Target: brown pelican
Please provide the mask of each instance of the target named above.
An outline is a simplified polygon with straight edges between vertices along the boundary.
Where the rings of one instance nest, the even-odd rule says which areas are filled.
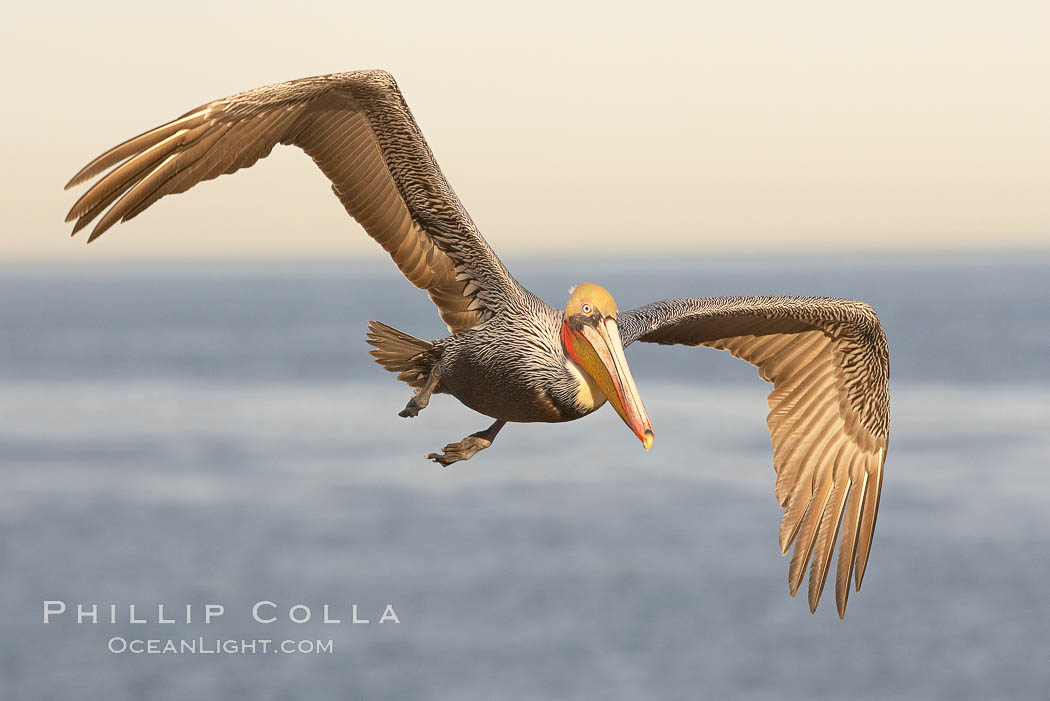
[[[252,165],[279,143],[301,147],[332,182],[332,189],[350,215],[387,250],[407,280],[428,292],[452,335],[432,342],[420,339],[372,321],[367,338],[377,362],[417,390],[400,415],[414,418],[435,392],[451,394],[467,406],[496,420],[491,426],[426,457],[447,466],[489,447],[506,422],[566,422],[586,416],[608,401],[648,451],[655,436],[623,351],[634,341],[720,348],[757,366],[760,377],[774,384],[767,423],[772,436],[777,498],[784,510],[779,542],[783,553],[795,544],[789,570],[789,591],[794,597],[810,562],[809,605],[814,612],[826,580],[836,539],[839,543],[835,595],[840,616],[844,615],[851,579],[859,590],[867,563],[879,502],[888,436],[888,350],[882,329],[873,308],[862,302],[817,297],[733,297],[666,300],[621,313],[609,292],[590,282],[575,286],[564,311],[549,306],[516,282],[486,242],[444,177],[392,77],[383,71],[362,71],[302,79],[255,89],[208,103],[106,151],[74,175],[67,188],[103,174],[72,207],[65,221],[75,221],[74,234],[102,214],[87,240],[92,241],[116,223],[135,217],[163,196],[184,191],[202,181]]]

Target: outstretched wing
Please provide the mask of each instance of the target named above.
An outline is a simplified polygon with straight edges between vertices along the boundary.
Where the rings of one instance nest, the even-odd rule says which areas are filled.
[[[836,580],[836,601],[840,617],[844,615],[852,576],[859,592],[868,559],[878,509],[889,428],[888,347],[876,312],[866,303],[830,298],[796,297],[729,297],[678,299],[658,302],[620,314],[619,327],[625,346],[636,340],[664,344],[701,345],[724,350],[757,366],[760,377],[774,384],[767,423],[773,441],[777,499],[785,510],[778,539],[783,553],[795,543],[789,571],[790,594],[795,596],[810,560],[809,605],[814,612],[824,587],[836,538],[840,540]]]
[[[202,105],[177,119],[131,139],[98,156],[71,179],[67,189],[110,169],[74,204],[65,221],[75,221],[74,234],[105,212],[88,237],[90,242],[119,221],[128,221],[165,195],[186,191],[196,183],[252,165],[279,143],[298,146],[309,154],[328,178],[347,212],[388,251],[400,270],[416,286],[427,290],[451,332],[469,329],[491,317],[521,289],[484,240],[439,169],[393,78],[384,71],[360,71],[302,79],[260,88]]]

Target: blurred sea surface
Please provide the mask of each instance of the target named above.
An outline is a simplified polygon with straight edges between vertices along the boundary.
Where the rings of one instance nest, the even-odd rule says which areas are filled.
[[[1050,695],[1050,269],[1046,255],[1024,260],[992,255],[985,258],[708,259],[579,261],[556,265],[506,260],[521,282],[555,306],[563,306],[569,285],[588,280],[607,286],[623,310],[665,297],[741,294],[809,294],[856,298],[871,302],[882,319],[891,348],[892,436],[875,542],[862,592],[851,595],[845,622],[838,621],[830,586],[813,617],[803,597],[788,598],[766,418],[768,387],[748,364],[713,350],[632,345],[627,356],[655,428],[656,444],[648,455],[611,409],[562,425],[508,425],[490,450],[445,470],[421,457],[490,423],[441,394],[413,421],[397,417],[412,391],[372,362],[363,339],[368,318],[429,339],[446,333],[425,295],[404,282],[389,261],[270,264],[10,266],[0,269],[0,605],[3,618],[0,678],[3,699],[465,699],[794,699],[1036,699]],[[332,655],[131,655],[106,650],[111,638],[333,639]],[[128,624],[126,604],[140,606],[222,603],[227,613],[215,624]],[[69,614],[44,626],[43,600],[123,605],[121,622],[76,625]],[[278,602],[281,620],[268,626],[250,622],[251,605],[260,599]],[[313,607],[314,621],[292,625],[284,612],[298,602]],[[317,620],[325,602],[345,623],[325,626]],[[385,604],[394,605],[400,624],[377,624]],[[370,625],[350,625],[350,605],[356,603]]]

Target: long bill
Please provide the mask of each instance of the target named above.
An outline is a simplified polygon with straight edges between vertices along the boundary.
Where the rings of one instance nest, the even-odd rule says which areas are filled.
[[[587,342],[583,350],[588,348],[594,353],[582,352],[577,360],[591,375],[599,385],[612,406],[627,425],[638,436],[646,450],[650,449],[654,440],[652,427],[625,358],[622,342],[615,318],[605,316],[594,326],[585,323],[577,333]]]

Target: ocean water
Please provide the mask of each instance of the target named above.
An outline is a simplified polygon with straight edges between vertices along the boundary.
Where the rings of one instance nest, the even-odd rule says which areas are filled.
[[[367,319],[378,319],[416,335],[438,338],[445,331],[422,293],[402,281],[388,261],[313,264],[29,267],[0,269],[0,611],[3,617],[0,680],[3,699],[465,699],[1037,699],[1050,695],[1050,267],[1047,260],[965,259],[767,260],[581,261],[558,267],[507,260],[522,282],[553,304],[563,304],[568,285],[588,279],[608,286],[623,309],[667,296],[777,293],[846,296],[870,301],[882,317],[891,348],[892,425],[881,510],[864,589],[851,595],[845,622],[838,620],[830,587],[815,616],[786,590],[787,558],[780,557],[764,385],[750,366],[715,350],[632,346],[627,353],[658,438],[648,455],[610,409],[564,425],[508,425],[490,450],[445,470],[421,456],[490,423],[442,395],[413,421],[397,417],[411,391],[372,362],[363,339]],[[108,649],[112,638],[332,640],[331,654],[117,654]],[[101,624],[76,624],[71,612],[43,624],[44,600],[101,605]],[[266,625],[250,620],[254,602],[274,601],[279,621]],[[192,605],[193,623],[156,623],[159,602],[177,613]],[[223,604],[225,614],[206,626],[200,619],[205,603]],[[310,606],[311,622],[289,623],[288,608]],[[401,622],[377,622],[388,603]],[[320,623],[324,603],[342,624]],[[110,603],[120,605],[118,623],[106,623]],[[150,622],[129,623],[128,603]],[[368,624],[350,623],[354,603]]]

